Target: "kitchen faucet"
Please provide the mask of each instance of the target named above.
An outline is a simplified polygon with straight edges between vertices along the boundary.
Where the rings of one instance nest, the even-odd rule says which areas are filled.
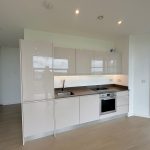
[[[64,91],[65,84],[65,80],[63,80],[62,92],[63,91]]]

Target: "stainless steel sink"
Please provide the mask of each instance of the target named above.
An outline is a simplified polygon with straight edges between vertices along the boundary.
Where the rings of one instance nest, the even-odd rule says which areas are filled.
[[[74,93],[70,91],[60,91],[62,92],[58,92],[57,95],[59,97],[64,97],[72,95],[74,95]]]

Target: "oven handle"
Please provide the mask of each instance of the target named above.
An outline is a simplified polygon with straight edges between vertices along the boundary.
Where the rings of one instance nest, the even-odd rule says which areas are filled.
[[[107,98],[103,99],[100,99],[101,101],[106,100],[110,100],[115,99],[116,101],[116,98]]]

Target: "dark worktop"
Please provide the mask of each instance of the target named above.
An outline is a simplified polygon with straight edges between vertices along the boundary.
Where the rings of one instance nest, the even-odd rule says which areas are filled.
[[[65,95],[61,96],[63,95],[58,95],[59,92],[62,92],[62,88],[56,88],[55,91],[55,97],[56,99],[61,98],[73,97],[78,96],[91,95],[96,94],[100,94],[110,92],[116,92],[127,91],[128,89],[128,87],[126,86],[124,86],[113,84],[109,85],[100,85],[92,86],[76,87],[72,87],[64,88],[64,92],[71,92],[71,95],[67,95],[63,96]],[[95,89],[99,88],[104,90],[97,90],[99,91],[95,90]]]

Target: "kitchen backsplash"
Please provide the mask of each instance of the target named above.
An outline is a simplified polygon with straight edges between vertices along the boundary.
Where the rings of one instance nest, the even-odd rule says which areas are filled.
[[[63,80],[65,80],[65,87],[71,87],[84,86],[97,85],[112,84],[116,84],[121,85],[128,86],[128,76],[126,75],[85,75],[87,76],[84,75],[80,76],[55,76],[54,79],[54,88],[62,88]]]

